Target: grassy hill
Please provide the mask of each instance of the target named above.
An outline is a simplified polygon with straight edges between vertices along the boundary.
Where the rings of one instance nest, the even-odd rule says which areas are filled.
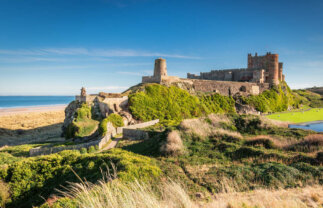
[[[8,207],[26,207],[39,206],[43,208],[56,207],[91,207],[89,201],[96,199],[96,207],[103,202],[105,208],[111,206],[109,200],[116,199],[116,207],[122,207],[125,199],[133,199],[135,204],[146,197],[155,201],[154,207],[163,207],[169,197],[170,207],[193,207],[194,201],[206,202],[214,200],[214,194],[232,192],[247,192],[260,189],[296,188],[315,185],[323,186],[323,134],[299,129],[288,129],[285,123],[272,121],[264,117],[249,115],[237,115],[235,108],[236,102],[241,102],[264,112],[284,111],[290,108],[312,103],[313,100],[301,93],[291,91],[286,84],[267,91],[257,96],[241,97],[226,97],[215,93],[199,95],[192,95],[183,89],[155,84],[138,85],[128,91],[130,112],[138,120],[145,121],[159,118],[161,123],[146,129],[150,138],[143,140],[121,140],[116,148],[105,152],[67,151],[45,156],[28,157],[28,149],[45,144],[34,144],[25,146],[5,147],[0,150],[0,205],[4,204]],[[116,126],[121,126],[122,117],[115,114],[99,122],[93,118],[91,106],[84,104],[75,109],[75,117],[69,128],[68,134],[77,137],[85,136],[99,128],[101,134],[105,133],[104,123],[110,121]],[[68,194],[58,200],[59,190],[64,186],[68,186],[68,182],[74,182],[68,190]],[[103,193],[113,193],[107,201]],[[235,207],[255,207],[241,204]],[[49,197],[53,202],[43,204]],[[106,176],[113,174],[112,179]],[[170,190],[177,190],[176,194]]]

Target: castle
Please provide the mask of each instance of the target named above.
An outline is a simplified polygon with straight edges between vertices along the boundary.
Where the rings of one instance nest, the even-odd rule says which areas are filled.
[[[200,91],[203,92],[216,92],[225,95],[231,96],[237,94],[248,95],[250,94],[257,95],[265,90],[270,88],[270,86],[276,85],[285,80],[283,73],[283,63],[278,61],[278,54],[274,54],[268,53],[263,56],[258,56],[256,52],[255,57],[248,53],[248,67],[239,69],[213,70],[210,72],[202,72],[198,75],[188,73],[186,79],[167,75],[167,67],[165,59],[159,58],[155,60],[154,72],[153,76],[146,76],[142,77],[142,83],[157,83],[167,85],[176,85],[188,89],[192,89],[196,92]]]
[[[283,68],[283,63],[278,61],[278,54],[274,54],[268,53],[263,56],[258,56],[256,52],[255,56],[248,54],[248,68],[237,69],[213,70],[210,72],[201,72],[199,76],[192,74],[188,73],[186,78],[195,79],[215,80],[230,81],[246,82],[263,83],[269,83],[275,85],[279,84],[279,82],[284,81]]]

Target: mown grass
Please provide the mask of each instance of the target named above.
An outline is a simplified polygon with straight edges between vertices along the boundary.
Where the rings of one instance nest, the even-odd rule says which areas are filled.
[[[271,119],[283,121],[286,121],[294,123],[299,123],[315,121],[319,120],[323,120],[323,108],[314,108],[307,111],[306,110],[299,112],[289,112],[277,113],[266,116]]]

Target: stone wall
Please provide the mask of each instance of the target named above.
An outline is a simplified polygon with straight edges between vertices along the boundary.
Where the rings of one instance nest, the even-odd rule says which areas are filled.
[[[136,140],[145,139],[149,138],[148,132],[143,130],[137,129],[130,129],[124,128],[123,131],[123,138]]]
[[[111,122],[108,122],[107,125],[107,132],[105,136],[97,140],[84,143],[76,144],[77,145],[60,146],[54,147],[56,146],[49,146],[33,148],[29,150],[29,155],[31,156],[46,155],[56,153],[65,150],[79,150],[83,148],[88,148],[92,146],[96,146],[96,144],[99,148],[100,149],[105,145],[108,143],[111,138],[112,137],[116,135],[116,130],[113,126]]]
[[[264,88],[266,87],[259,87],[256,83],[242,82],[234,82],[224,81],[204,80],[195,79],[193,80],[192,80],[195,91],[206,92],[214,92],[227,96],[232,96],[238,93],[242,94],[243,95],[247,95],[251,94],[253,95],[257,95],[266,89]]]
[[[159,119],[154,120],[150,121],[137,124],[131,125],[124,127],[118,127],[117,130],[117,134],[120,134],[124,132],[124,129],[137,129],[144,128],[157,124],[159,121]]]

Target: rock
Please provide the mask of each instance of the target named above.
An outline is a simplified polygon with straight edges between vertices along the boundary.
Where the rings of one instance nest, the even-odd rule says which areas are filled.
[[[113,137],[117,134],[116,129],[111,122],[108,122],[107,125],[107,135],[111,135]]]
[[[199,199],[203,198],[204,198],[204,197],[203,193],[199,192],[195,193],[196,198],[201,198]]]
[[[138,122],[134,119],[133,119],[132,115],[128,112],[126,111],[122,111],[118,114],[123,117],[124,124],[125,126],[135,124]]]

